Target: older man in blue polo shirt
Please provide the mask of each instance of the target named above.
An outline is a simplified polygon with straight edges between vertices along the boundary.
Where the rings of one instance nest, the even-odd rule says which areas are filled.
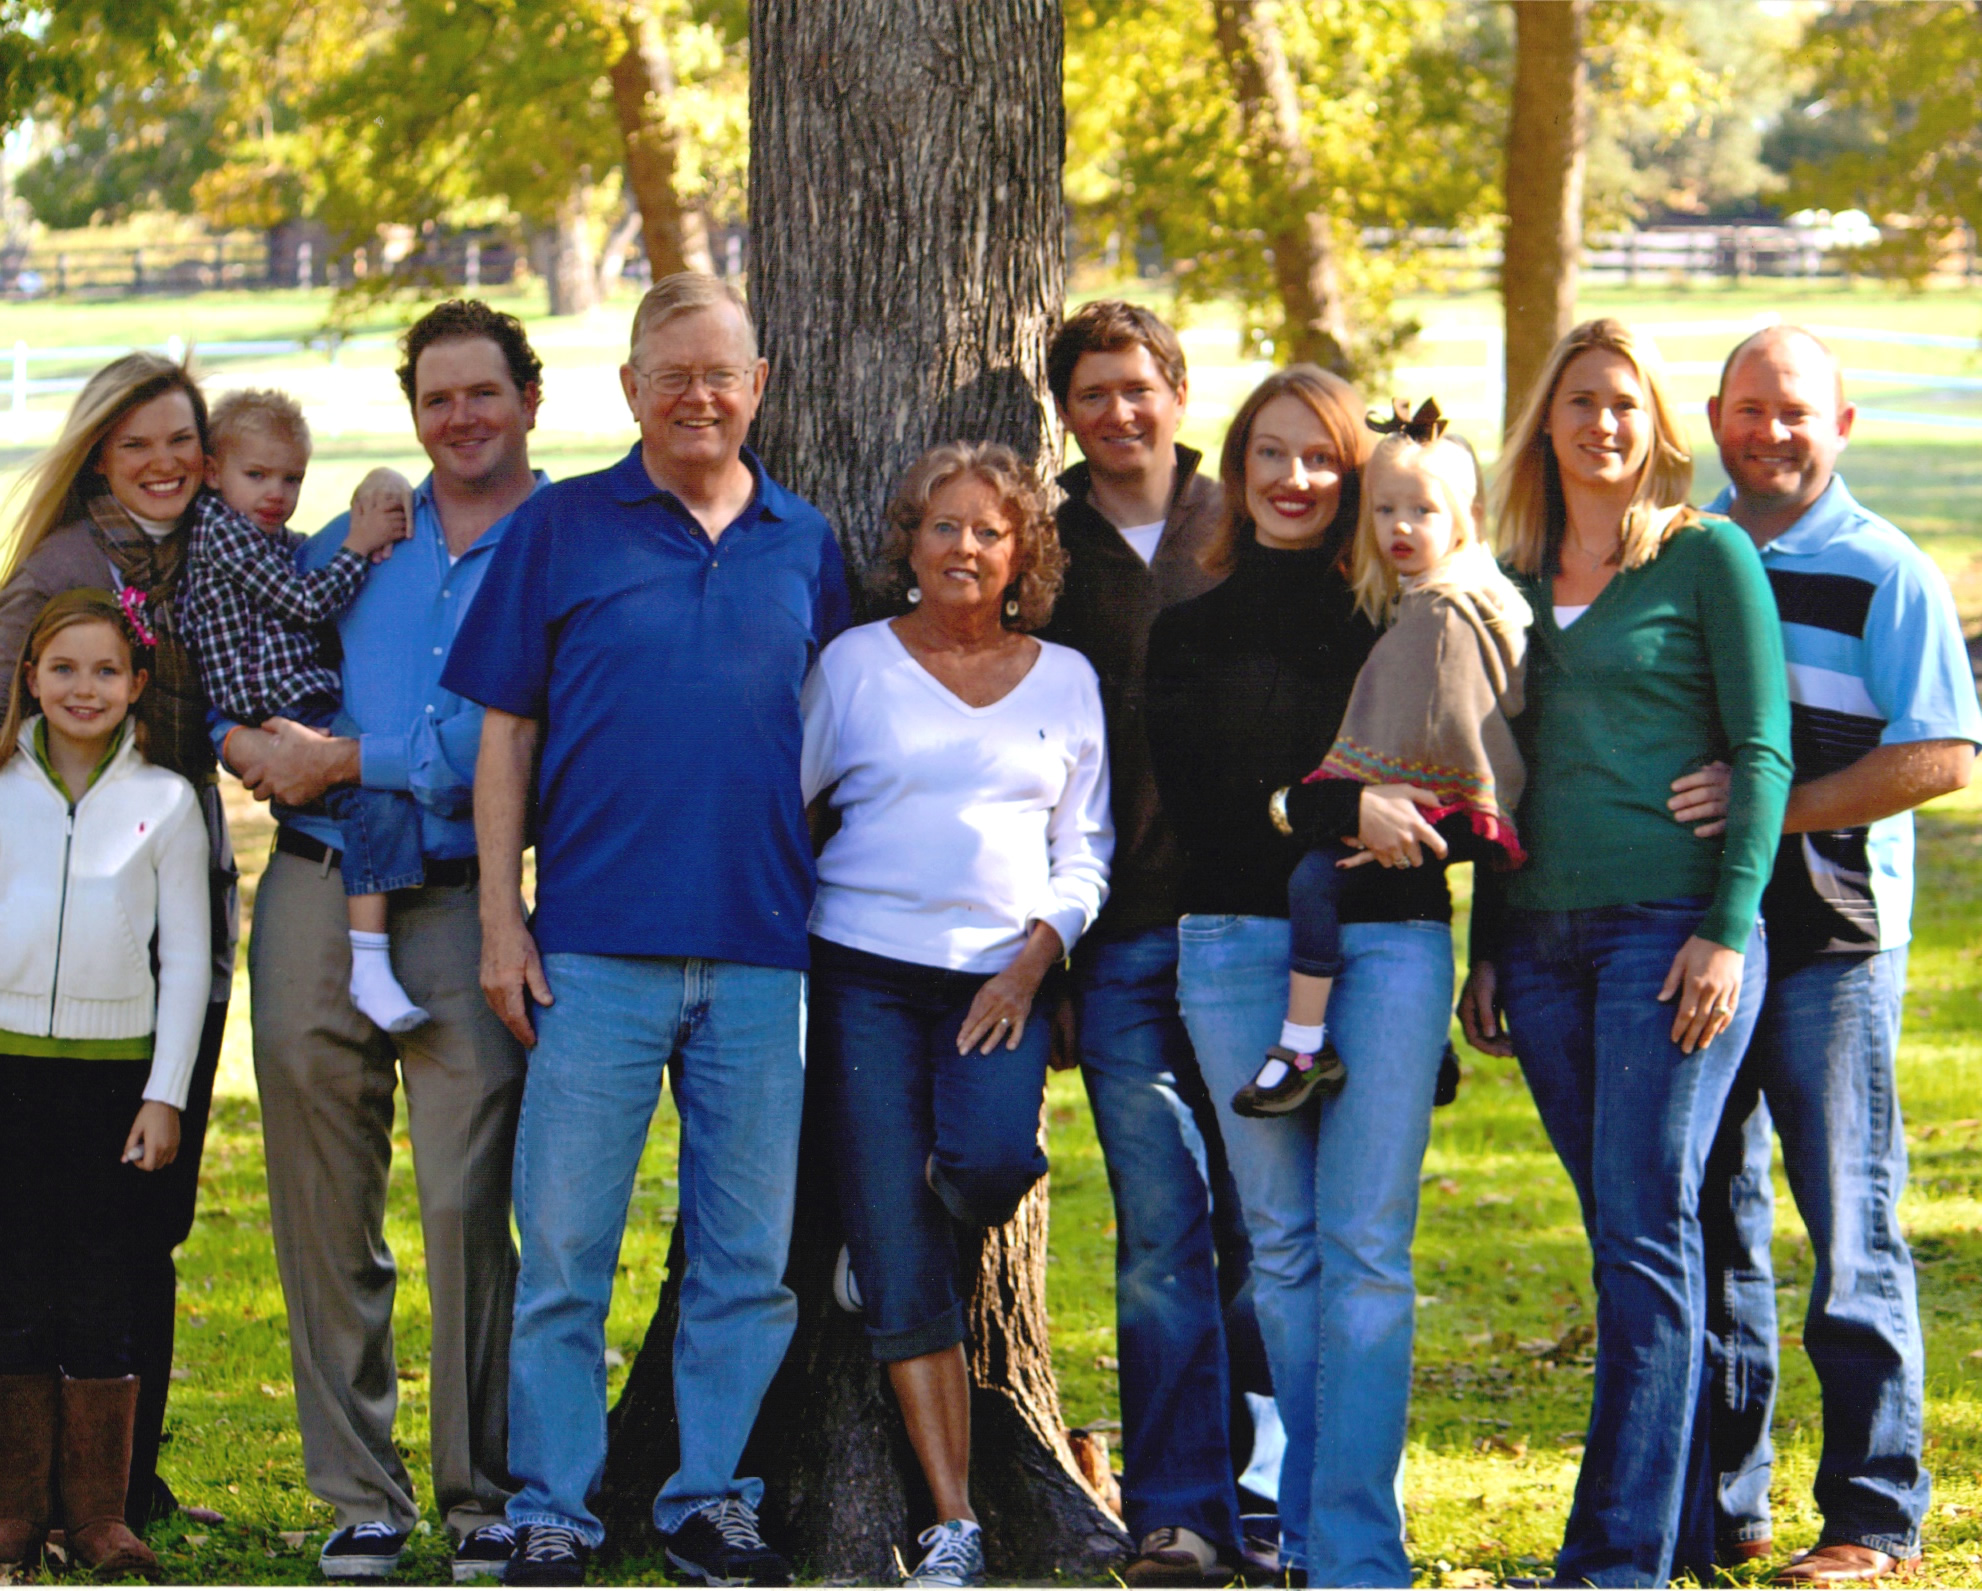
[[[1781,1139],[1788,1182],[1810,1235],[1815,1270],[1803,1339],[1823,1392],[1823,1448],[1814,1490],[1825,1523],[1816,1546],[1778,1572],[1777,1584],[1824,1585],[1871,1582],[1916,1560],[1931,1481],[1923,1465],[1923,1353],[1912,1267],[1897,1211],[1907,1167],[1895,1072],[1913,888],[1913,806],[1968,784],[1982,720],[1952,598],[1939,570],[1899,530],[1857,504],[1834,469],[1854,422],[1835,360],[1815,336],[1783,325],[1752,335],[1730,354],[1708,416],[1732,485],[1711,505],[1746,529],[1761,553],[1780,612],[1790,679],[1795,776],[1780,854],[1764,903],[1770,958],[1767,999],[1709,1165],[1700,1203],[1709,1274],[1708,1406],[1696,1442],[1702,1513],[1711,1505],[1720,1560],[1753,1561],[1772,1553],[1770,1423],[1777,1371],[1770,1126]],[[1712,773],[1680,779],[1672,807],[1682,821],[1710,820],[1720,810]]]
[[[806,927],[815,880],[799,785],[800,688],[820,649],[850,618],[842,556],[826,519],[775,483],[743,445],[768,376],[743,299],[720,279],[686,272],[659,282],[639,306],[622,380],[641,440],[619,465],[552,486],[519,513],[451,652],[444,683],[488,708],[477,772],[477,826],[485,871],[483,992],[518,1040],[532,1046],[516,1158],[515,1209],[523,1246],[511,1371],[512,1585],[577,1584],[604,1528],[589,1506],[606,1458],[604,1328],[634,1177],[666,1068],[681,1118],[680,1219],[688,1257],[673,1364],[682,1458],[653,1509],[674,1568],[706,1584],[785,1584],[790,1571],[757,1532],[762,1483],[734,1471],[796,1323],[796,1302],[782,1281],[790,1241],[802,1100]],[[532,765],[536,765],[537,910],[526,927],[519,884]]]

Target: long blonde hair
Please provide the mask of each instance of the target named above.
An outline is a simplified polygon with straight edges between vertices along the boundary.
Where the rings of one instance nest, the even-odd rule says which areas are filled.
[[[1692,457],[1679,423],[1664,394],[1656,346],[1616,319],[1602,318],[1576,325],[1553,349],[1508,436],[1492,480],[1490,502],[1501,556],[1518,572],[1536,578],[1553,572],[1567,522],[1559,468],[1546,426],[1550,407],[1566,367],[1586,351],[1609,351],[1630,362],[1642,387],[1654,428],[1651,446],[1623,524],[1618,561],[1622,569],[1638,568],[1655,557],[1670,535],[1697,518],[1686,505],[1692,482]]]
[[[1350,558],[1349,582],[1359,610],[1379,627],[1389,619],[1401,586],[1396,567],[1378,544],[1374,502],[1377,469],[1418,462],[1438,481],[1445,492],[1455,530],[1447,559],[1483,541],[1486,522],[1485,490],[1481,467],[1470,443],[1450,432],[1426,443],[1405,435],[1387,436],[1376,445],[1363,467],[1361,500]]]
[[[55,442],[27,468],[8,496],[21,503],[4,559],[0,559],[0,585],[6,584],[50,533],[83,517],[87,499],[102,489],[98,455],[104,439],[126,414],[170,391],[185,391],[191,403],[203,450],[209,441],[206,401],[188,366],[150,352],[133,352],[109,363],[94,374],[79,393]]]

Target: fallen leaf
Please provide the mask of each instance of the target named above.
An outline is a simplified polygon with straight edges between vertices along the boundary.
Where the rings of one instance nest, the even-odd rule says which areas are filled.
[[[278,1533],[282,1541],[292,1550],[301,1550],[308,1539],[309,1533],[305,1531],[283,1531]]]
[[[195,1548],[202,1546],[210,1539],[209,1533],[190,1533],[182,1538],[185,1545]]]
[[[191,1379],[191,1371],[183,1367],[175,1366],[169,1372],[170,1381],[185,1381]]]
[[[417,1367],[402,1367],[397,1370],[397,1378],[402,1381],[415,1381],[424,1379],[425,1371]]]
[[[604,1350],[603,1361],[605,1366],[609,1369],[623,1368],[627,1362],[621,1350],[609,1347]]]
[[[278,1389],[269,1383],[264,1382],[260,1384],[260,1393],[271,1398],[278,1398],[282,1396]]]
[[[1437,1180],[1435,1187],[1441,1192],[1448,1195],[1457,1195],[1461,1190],[1461,1184],[1451,1177],[1445,1177]]]
[[[1469,1568],[1449,1571],[1442,1575],[1440,1585],[1449,1588],[1479,1588],[1496,1586],[1498,1578],[1493,1572],[1483,1569]]]
[[[1107,1355],[1097,1355],[1093,1362],[1094,1368],[1099,1371],[1115,1371],[1119,1369],[1119,1362],[1116,1357]]]

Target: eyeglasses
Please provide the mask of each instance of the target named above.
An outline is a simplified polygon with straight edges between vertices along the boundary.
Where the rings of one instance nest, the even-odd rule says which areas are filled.
[[[700,370],[676,367],[647,371],[634,367],[636,378],[649,385],[664,396],[678,397],[686,393],[697,380],[712,394],[723,395],[740,389],[753,373],[748,367],[716,366]]]

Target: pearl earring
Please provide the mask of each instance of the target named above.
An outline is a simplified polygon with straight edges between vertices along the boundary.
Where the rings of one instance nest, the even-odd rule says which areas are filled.
[[[912,586],[906,591],[906,599],[911,606],[918,604],[922,599],[922,593],[919,586]]]
[[[1019,617],[1020,611],[1020,602],[1015,598],[1010,598],[1004,605],[1004,614],[1007,619],[1015,619]]]

